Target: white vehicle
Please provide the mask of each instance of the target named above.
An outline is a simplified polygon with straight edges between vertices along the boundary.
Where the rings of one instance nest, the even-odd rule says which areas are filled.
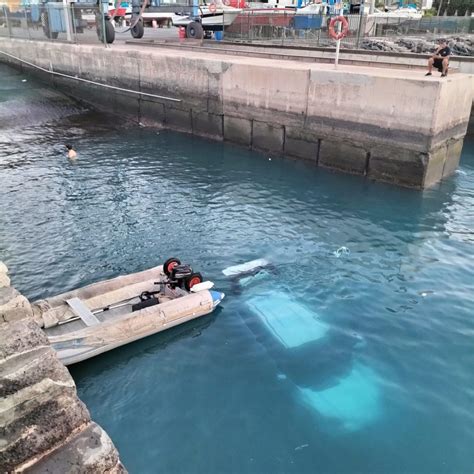
[[[380,18],[389,20],[389,23],[393,22],[397,22],[401,19],[422,19],[423,13],[413,8],[398,8],[400,9],[386,11],[386,12],[376,9],[373,14],[367,15],[372,18]]]
[[[221,31],[223,27],[231,25],[239,14],[242,12],[242,9],[224,5],[221,3],[212,3],[208,5],[200,5],[198,12],[202,29],[206,31]],[[172,18],[173,25],[178,27],[183,26],[187,27],[187,37],[194,37],[191,26],[194,24],[198,23],[193,17],[186,14],[182,15],[174,14]]]

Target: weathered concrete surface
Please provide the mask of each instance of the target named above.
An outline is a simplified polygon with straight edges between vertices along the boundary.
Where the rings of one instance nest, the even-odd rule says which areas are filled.
[[[45,335],[39,327],[25,312],[22,305],[15,310],[11,310],[8,322],[0,322],[0,464],[2,472],[66,472],[89,473],[106,472],[117,473],[126,472],[119,459],[118,454],[111,440],[101,428],[91,421],[89,413],[84,404],[78,399],[74,382],[66,368],[58,360]],[[20,296],[30,303],[13,288],[0,288],[2,302],[10,308],[14,308],[15,304],[9,304],[8,298],[14,301]],[[0,271],[6,268],[0,263]]]
[[[322,142],[319,154],[319,164],[324,167],[337,170],[343,170],[354,174],[358,174],[362,175],[366,174],[369,160],[368,151],[362,147],[347,143],[341,142],[333,142],[329,140],[324,140]]]
[[[427,77],[413,69],[391,69],[348,66],[344,65],[335,70],[333,65],[242,56],[227,56],[218,52],[193,51],[161,48],[141,48],[136,45],[116,45],[108,49],[93,45],[74,45],[32,42],[0,38],[0,49],[23,59],[59,72],[141,92],[176,98],[179,102],[113,91],[53,76],[50,80],[64,91],[95,106],[103,108],[147,125],[160,126],[229,141],[254,148],[310,160],[323,166],[401,185],[422,188],[432,185],[453,171],[469,121],[473,91],[471,77],[463,74],[453,74],[441,80],[438,76]],[[455,147],[447,145],[454,141],[459,144]]]
[[[15,289],[9,286],[0,287],[0,322],[10,321],[20,319],[27,317],[32,317],[33,313],[32,312],[31,306],[27,299]]]
[[[10,280],[7,274],[8,274],[8,269],[6,265],[2,262],[0,262],[0,288],[4,287],[8,287],[10,284]]]

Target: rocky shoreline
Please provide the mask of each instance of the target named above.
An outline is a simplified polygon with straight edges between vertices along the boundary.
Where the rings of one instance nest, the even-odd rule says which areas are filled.
[[[421,54],[430,54],[434,52],[440,39],[446,39],[452,51],[452,55],[474,57],[474,35],[465,35],[461,36],[457,35],[448,36],[448,35],[427,36],[399,38],[366,38],[361,43],[359,48],[373,51],[396,52],[405,53],[409,52]]]
[[[7,266],[0,262],[0,464],[3,472],[61,473],[66,472],[97,473],[126,473],[113,442],[102,428],[91,420],[87,407],[77,396],[76,386],[66,367],[58,360],[45,335],[33,318],[33,313],[29,301],[11,286]]]

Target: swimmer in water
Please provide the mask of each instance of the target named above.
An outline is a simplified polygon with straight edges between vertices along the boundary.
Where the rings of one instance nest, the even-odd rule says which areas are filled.
[[[74,159],[77,157],[77,153],[76,152],[73,148],[72,145],[67,144],[65,145],[68,151],[67,156],[70,159]]]

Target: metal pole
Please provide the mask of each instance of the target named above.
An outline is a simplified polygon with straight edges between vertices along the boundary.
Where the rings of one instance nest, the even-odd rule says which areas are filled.
[[[103,42],[105,47],[107,47],[106,28],[105,20],[106,12],[108,13],[108,3],[104,3],[102,0],[100,3],[101,18],[102,26],[102,36]]]
[[[10,39],[12,36],[12,29],[10,21],[8,15],[8,7],[4,6],[5,20],[6,18],[7,27]]]
[[[358,27],[356,43],[356,47],[359,48],[360,44],[361,31],[362,27],[363,19],[363,15],[360,10],[358,17]],[[362,2],[360,7],[362,10],[363,12],[363,2]]]
[[[77,35],[76,26],[75,11],[75,7],[74,3],[72,3],[70,4],[71,12],[72,32],[74,37],[74,43],[78,44],[77,43]]]
[[[335,69],[339,68],[338,67],[339,56],[340,50],[340,45],[341,41],[339,38],[336,43],[336,47],[335,64]],[[339,20],[339,22],[337,22],[336,32],[339,34],[341,31],[342,24]],[[342,15],[343,9],[341,6],[335,13],[339,16],[340,15]]]
[[[63,0],[63,6],[65,22],[66,32],[66,37],[68,42],[72,42],[72,27],[71,18],[69,13],[69,9],[68,0]]]
[[[25,11],[25,21],[28,34],[28,37],[31,41],[31,36],[29,28],[28,18],[26,8]]]
[[[438,9],[437,14],[438,18],[440,16],[440,12],[442,7],[443,0],[440,0],[439,6]]]

